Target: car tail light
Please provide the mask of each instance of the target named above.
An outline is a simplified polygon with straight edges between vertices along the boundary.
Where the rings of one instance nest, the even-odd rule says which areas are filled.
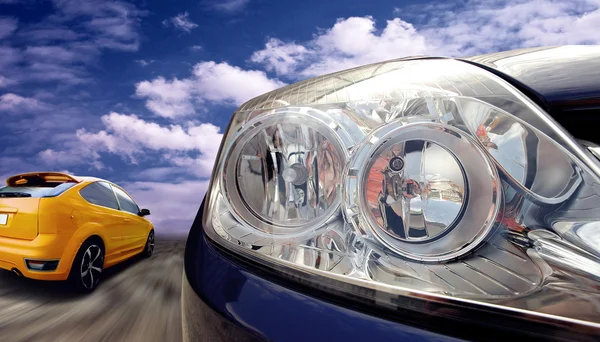
[[[522,314],[534,320],[543,318],[600,328],[600,304],[600,166],[536,104],[504,80],[477,66],[448,58],[383,62],[302,81],[256,98],[242,105],[235,113],[223,143],[205,203],[204,225],[207,236],[220,246],[283,274],[295,272],[295,278],[371,301],[373,305],[398,309],[404,297]],[[568,309],[579,304],[579,310]]]

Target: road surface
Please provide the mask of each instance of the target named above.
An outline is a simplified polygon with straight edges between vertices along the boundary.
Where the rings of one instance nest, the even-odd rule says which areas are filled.
[[[135,258],[122,264],[105,270],[104,279],[94,293],[87,295],[76,295],[64,290],[59,284],[20,279],[8,272],[0,271],[0,340],[9,342],[36,341],[165,341],[182,341],[181,330],[180,293],[182,276],[184,241],[162,241],[157,237],[155,253],[150,259]]]

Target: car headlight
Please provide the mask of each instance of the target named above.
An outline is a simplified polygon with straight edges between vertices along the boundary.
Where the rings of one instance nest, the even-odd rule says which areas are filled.
[[[450,59],[394,60],[306,80],[249,100],[236,111],[222,145],[205,204],[204,227],[211,240],[241,256],[323,288],[334,289],[390,309],[407,304],[401,298],[417,298],[493,310],[515,311],[533,317],[600,327],[600,201],[600,169],[597,162],[532,101],[501,78],[472,64]],[[579,304],[579,310],[568,309]]]

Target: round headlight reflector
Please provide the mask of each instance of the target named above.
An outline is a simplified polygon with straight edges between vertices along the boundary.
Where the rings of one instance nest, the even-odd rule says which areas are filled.
[[[331,122],[327,122],[326,116],[317,111],[310,110],[302,113],[290,111],[262,116],[251,121],[238,133],[227,156],[223,174],[224,194],[232,208],[233,213],[254,228],[269,234],[293,234],[318,227],[339,207],[341,192],[341,179],[346,159],[346,154]]]
[[[476,248],[489,234],[497,220],[501,199],[501,188],[496,169],[480,146],[463,132],[455,128],[438,123],[424,122],[406,124],[399,122],[381,128],[373,133],[370,139],[358,148],[351,162],[346,187],[347,213],[358,215],[358,220],[349,220],[362,227],[356,227],[360,232],[365,226],[367,234],[400,255],[420,261],[443,261],[457,258]]]
[[[388,234],[398,240],[408,242],[428,241],[442,236],[453,228],[461,215],[467,200],[467,184],[465,175],[460,163],[452,153],[437,143],[420,139],[397,142],[386,148],[375,158],[367,169],[365,199],[371,219]]]

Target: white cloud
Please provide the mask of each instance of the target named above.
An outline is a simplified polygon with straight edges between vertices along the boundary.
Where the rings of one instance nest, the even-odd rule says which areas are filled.
[[[55,5],[62,16],[60,22],[65,23],[76,22],[78,27],[82,28],[94,37],[93,43],[98,47],[107,49],[127,51],[136,51],[139,47],[139,18],[146,13],[139,10],[132,4],[122,1],[69,0],[54,0]]]
[[[297,66],[305,58],[309,51],[306,47],[293,43],[287,43],[275,38],[271,38],[266,44],[265,49],[254,52],[251,58],[252,61],[258,63],[263,63],[268,71],[273,71],[279,74],[287,74],[293,71]]]
[[[600,27],[600,10],[595,10],[579,17],[573,18],[568,16],[564,17],[557,16],[549,18],[535,19],[530,22],[520,30],[519,35],[525,45],[529,46],[542,45],[590,44],[596,44],[600,43],[600,38],[598,34]]]
[[[165,159],[177,167],[179,171],[184,171],[189,174],[193,175],[197,177],[206,177],[211,174],[214,164],[216,157],[216,153],[213,155],[202,155],[198,157],[191,157],[187,155],[183,154],[164,154]],[[218,148],[220,141],[217,141],[214,147]]]
[[[14,83],[12,80],[1,75],[0,76],[0,88],[2,88],[10,85]]]
[[[171,18],[164,20],[163,23],[164,26],[172,26],[177,29],[185,32],[190,33],[193,29],[198,27],[198,24],[192,22],[189,18],[189,12],[185,12],[177,15]]]
[[[218,127],[211,124],[202,124],[185,128],[180,125],[161,126],[153,122],[148,122],[133,115],[126,115],[114,112],[102,117],[102,121],[108,131],[114,139],[118,139],[119,144],[113,145],[107,142],[106,146],[113,152],[124,152],[135,151],[138,146],[154,150],[166,149],[173,150],[191,150],[195,149],[212,153],[216,152],[215,141],[220,143],[221,135]],[[82,133],[80,138],[87,134]]]
[[[215,0],[217,1],[213,1],[210,5],[213,9],[224,12],[229,13],[231,13],[239,11],[243,9],[250,1],[251,0]]]
[[[525,47],[546,45],[581,44],[600,43],[600,37],[590,30],[590,26],[594,21],[596,27],[600,26],[597,21],[600,3],[596,0],[527,0],[490,2],[479,0],[473,0],[458,8],[444,10],[444,4],[433,4],[422,9],[426,11],[438,12],[435,6],[441,6],[442,13],[454,12],[453,16],[445,15],[427,18],[420,32],[426,37],[429,47],[438,53],[453,55],[471,55]]]
[[[177,166],[178,155],[187,156],[186,152],[200,152],[199,156],[195,158],[197,165],[186,165],[190,167],[199,165],[198,172],[191,172],[200,176],[205,176],[209,174],[218,150],[222,136],[219,127],[206,123],[196,125],[190,124],[185,127],[180,125],[161,126],[156,123],[148,122],[133,115],[126,115],[114,112],[101,118],[106,129],[94,133],[80,128],[76,133],[78,140],[91,150],[116,154],[128,158],[131,162],[136,163],[136,156],[149,151],[158,151],[172,157],[166,159]]]
[[[88,162],[93,170],[101,170],[105,168],[103,163],[98,160],[100,157],[97,152],[84,149],[75,145],[71,145],[72,148],[65,150],[59,151],[52,149],[47,149],[40,151],[37,155],[40,161],[46,165],[54,167],[59,166],[63,167],[68,166],[78,166],[83,163]]]
[[[12,93],[7,93],[0,96],[0,111],[11,112],[21,112],[34,109],[38,109],[42,106],[40,102],[33,98],[22,97],[22,96]]]
[[[38,43],[38,42],[59,41],[72,41],[77,39],[81,37],[81,35],[68,28],[60,26],[38,25],[32,25],[34,26],[19,31],[18,36],[27,39],[28,41]]]
[[[199,45],[194,45],[190,47],[190,50],[195,51],[199,51],[203,49],[203,47]]]
[[[3,39],[8,37],[12,35],[13,33],[17,28],[18,22],[16,19],[12,18],[0,17],[0,39]]]
[[[141,171],[135,171],[130,174],[130,178],[139,180],[152,181],[163,181],[166,179],[172,179],[176,177],[181,175],[183,170],[177,167],[167,166],[163,167],[159,167],[147,168]]]
[[[14,77],[19,77],[19,80],[24,81],[49,82],[59,82],[62,84],[72,84],[70,85],[85,83],[90,81],[89,76],[86,69],[79,65],[68,64],[50,59],[46,61],[32,61],[23,70],[23,74]]]
[[[252,57],[253,61],[265,64],[267,70],[273,70],[281,75],[294,75],[311,76],[352,67],[401,56],[423,54],[427,49],[424,37],[418,33],[412,25],[398,18],[388,21],[384,29],[379,33],[375,26],[375,20],[371,17],[352,17],[345,19],[339,19],[332,28],[323,31],[303,46],[295,43],[284,43],[276,39],[272,39],[267,42],[265,49],[255,52]]]
[[[155,179],[165,174],[169,171],[180,176],[207,177],[210,173],[219,148],[222,137],[219,127],[208,123],[188,123],[184,125],[174,125],[162,126],[156,123],[143,120],[134,115],[127,115],[114,112],[102,117],[104,129],[94,132],[84,128],[78,129],[74,135],[65,136],[61,143],[62,149],[58,150],[50,148],[39,152],[37,156],[40,161],[46,165],[63,167],[78,166],[87,164],[92,170],[101,170],[106,167],[101,161],[103,152],[121,156],[129,164],[138,164],[138,158],[147,159],[147,153],[153,153],[154,163],[167,164],[141,174],[151,179]]]
[[[480,0],[472,0],[465,3],[436,3],[403,9],[397,8],[394,12],[398,17],[387,21],[381,29],[372,17],[353,17],[339,19],[331,28],[319,31],[310,41],[300,44],[293,42],[282,42],[275,38],[269,39],[264,49],[255,52],[252,56],[252,61],[263,64],[267,69],[292,78],[311,76],[341,70],[360,65],[412,55],[439,55],[464,56],[531,46],[573,44],[600,44],[600,37],[597,33],[600,28],[600,2],[593,0],[525,0],[492,2]]]
[[[3,72],[3,76],[8,77],[15,83],[59,82],[63,85],[81,84],[89,81],[89,68],[105,50],[134,51],[139,48],[139,20],[145,13],[129,3],[122,1],[67,0],[54,0],[53,5],[48,14],[37,21],[20,22],[19,28],[14,39],[2,41],[0,45],[0,68]],[[16,20],[9,18],[0,18],[0,39],[15,30],[17,25]]]
[[[70,63],[79,60],[85,60],[90,58],[84,54],[78,54],[72,50],[59,46],[33,46],[31,47],[27,47],[24,52],[27,59],[31,62],[39,61],[46,62],[50,61],[60,63]]]
[[[154,63],[154,60],[150,60],[140,59],[139,60],[135,60],[136,63],[143,67],[149,66],[150,64]]]
[[[183,116],[194,113],[196,105],[207,102],[238,105],[256,96],[285,85],[286,84],[276,79],[270,79],[263,71],[242,69],[224,62],[220,63],[211,61],[195,64],[193,71],[193,75],[185,79],[179,79],[165,80],[162,76],[150,81],[144,81],[136,84],[136,95],[147,98],[146,107],[156,114],[163,117],[172,118]]]
[[[197,64],[194,68],[195,86],[198,90],[200,99],[218,102],[231,102],[238,105],[254,97],[274,89],[284,86],[286,84],[276,79],[269,79],[263,71],[253,70],[244,70],[238,67],[229,65],[228,63],[216,63],[211,61]]]
[[[0,46],[0,68],[3,72],[7,72],[11,71],[12,67],[22,59],[21,53],[18,49],[7,46]]]
[[[143,81],[136,84],[136,96],[147,98],[146,107],[151,111],[160,116],[168,118],[173,118],[190,114],[195,113],[194,106],[192,102],[192,83],[189,79],[179,80],[180,79],[165,80],[162,76],[150,81]]]

